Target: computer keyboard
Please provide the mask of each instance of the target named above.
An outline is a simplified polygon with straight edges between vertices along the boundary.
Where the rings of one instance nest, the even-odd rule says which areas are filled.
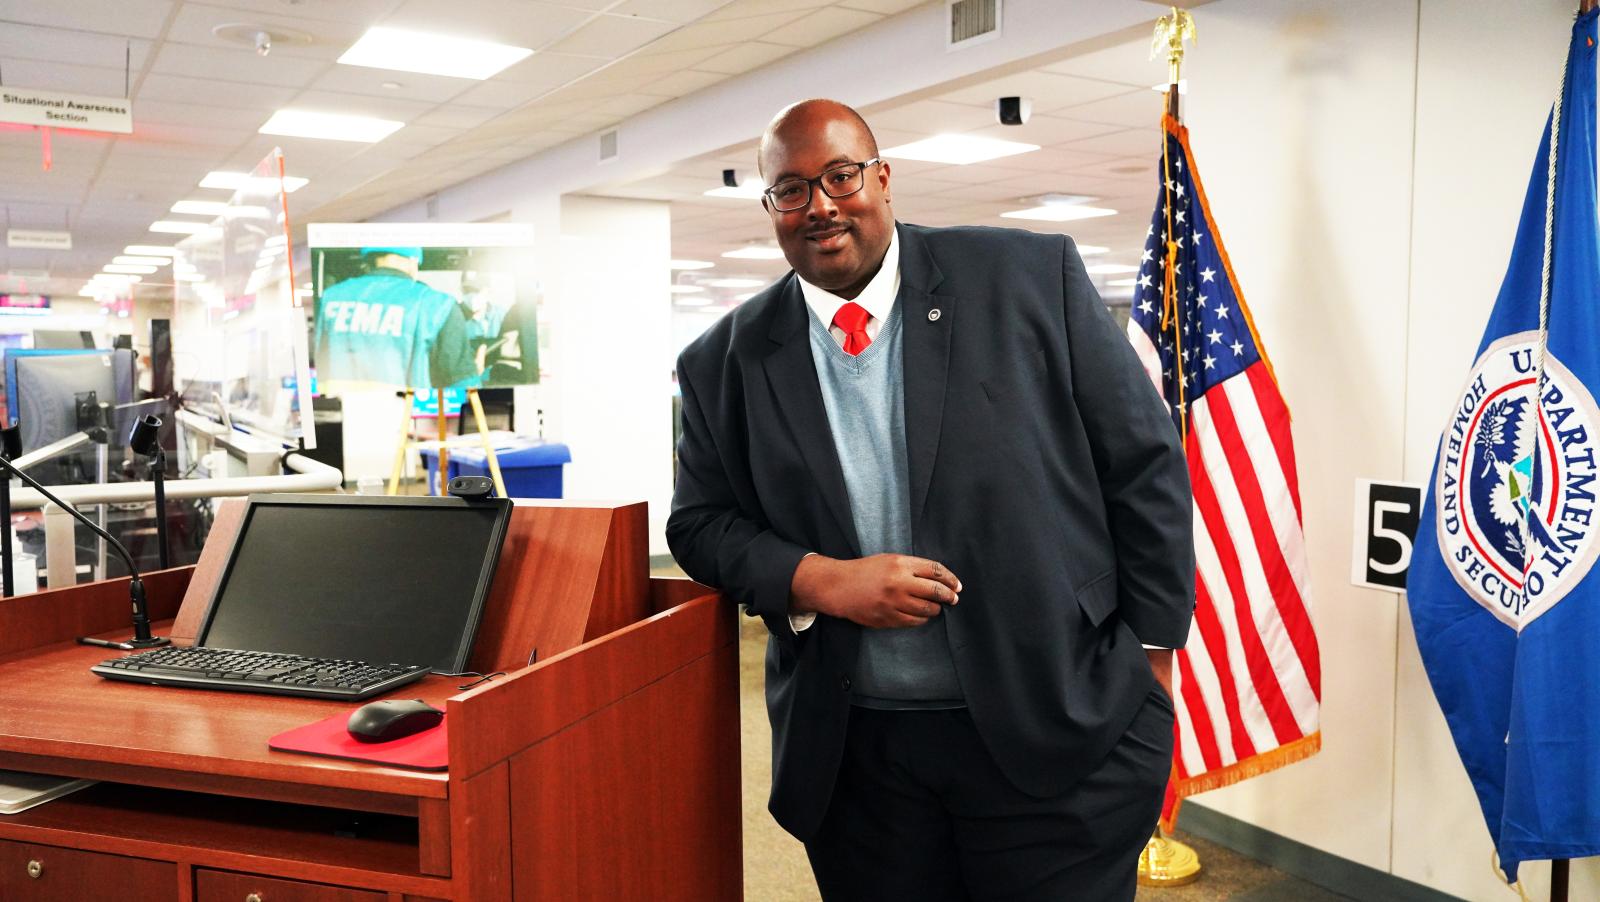
[[[430,667],[393,664],[375,665],[362,662],[205,647],[171,647],[155,649],[103,662],[90,670],[104,678],[162,685],[356,700],[375,695],[420,679],[430,672]]]

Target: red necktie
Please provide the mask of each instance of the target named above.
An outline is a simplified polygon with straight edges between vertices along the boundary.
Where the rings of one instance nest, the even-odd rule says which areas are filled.
[[[872,315],[868,311],[854,302],[847,302],[838,309],[831,324],[846,333],[842,349],[848,354],[854,356],[858,355],[870,345],[872,340],[866,331],[866,326]]]

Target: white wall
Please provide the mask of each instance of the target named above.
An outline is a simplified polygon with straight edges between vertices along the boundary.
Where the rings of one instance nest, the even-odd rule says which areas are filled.
[[[1515,899],[1490,869],[1490,838],[1417,656],[1403,597],[1349,586],[1351,494],[1356,477],[1426,480],[1449,398],[1467,369],[1503,273],[1541,125],[1555,94],[1573,8],[1568,3],[1426,0],[1422,2],[1225,0],[1196,10],[1202,42],[1191,54],[1186,118],[1214,213],[1292,407],[1324,675],[1323,752],[1304,763],[1198,798],[1196,802],[1340,856],[1470,900]],[[1600,869],[1584,861],[1574,865],[1574,898],[1594,898]],[[1535,899],[1547,893],[1547,864],[1524,866],[1524,884]]]
[[[574,460],[567,470],[566,496],[572,498],[646,500],[650,508],[651,554],[668,554],[663,533],[672,493],[672,371],[677,348],[671,343],[670,257],[670,217],[667,203],[569,195],[561,201],[561,287],[559,305],[552,318],[553,377],[543,385],[551,408],[560,411],[559,435],[571,445]]]

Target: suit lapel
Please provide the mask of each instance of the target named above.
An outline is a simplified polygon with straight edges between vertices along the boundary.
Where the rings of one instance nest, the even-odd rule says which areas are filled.
[[[810,347],[808,313],[797,279],[791,278],[780,299],[769,336],[773,348],[764,361],[764,369],[779,412],[789,425],[804,460],[851,550],[859,556],[860,545],[856,534],[841,466],[839,462]]]
[[[904,397],[908,469],[911,486],[911,512],[913,525],[920,520],[929,489],[942,426],[955,303],[955,298],[932,293],[942,281],[942,275],[918,232],[899,228],[901,277],[900,301],[903,321]]]

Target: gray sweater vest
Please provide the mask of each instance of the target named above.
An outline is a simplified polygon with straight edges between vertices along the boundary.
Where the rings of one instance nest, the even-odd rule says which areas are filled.
[[[847,355],[812,311],[810,346],[863,557],[883,553],[913,553],[904,411],[903,349],[900,304],[896,302],[873,343],[858,356]],[[965,705],[949,649],[943,613],[921,626],[907,629],[863,629],[851,703],[864,707],[886,709],[951,708]]]

